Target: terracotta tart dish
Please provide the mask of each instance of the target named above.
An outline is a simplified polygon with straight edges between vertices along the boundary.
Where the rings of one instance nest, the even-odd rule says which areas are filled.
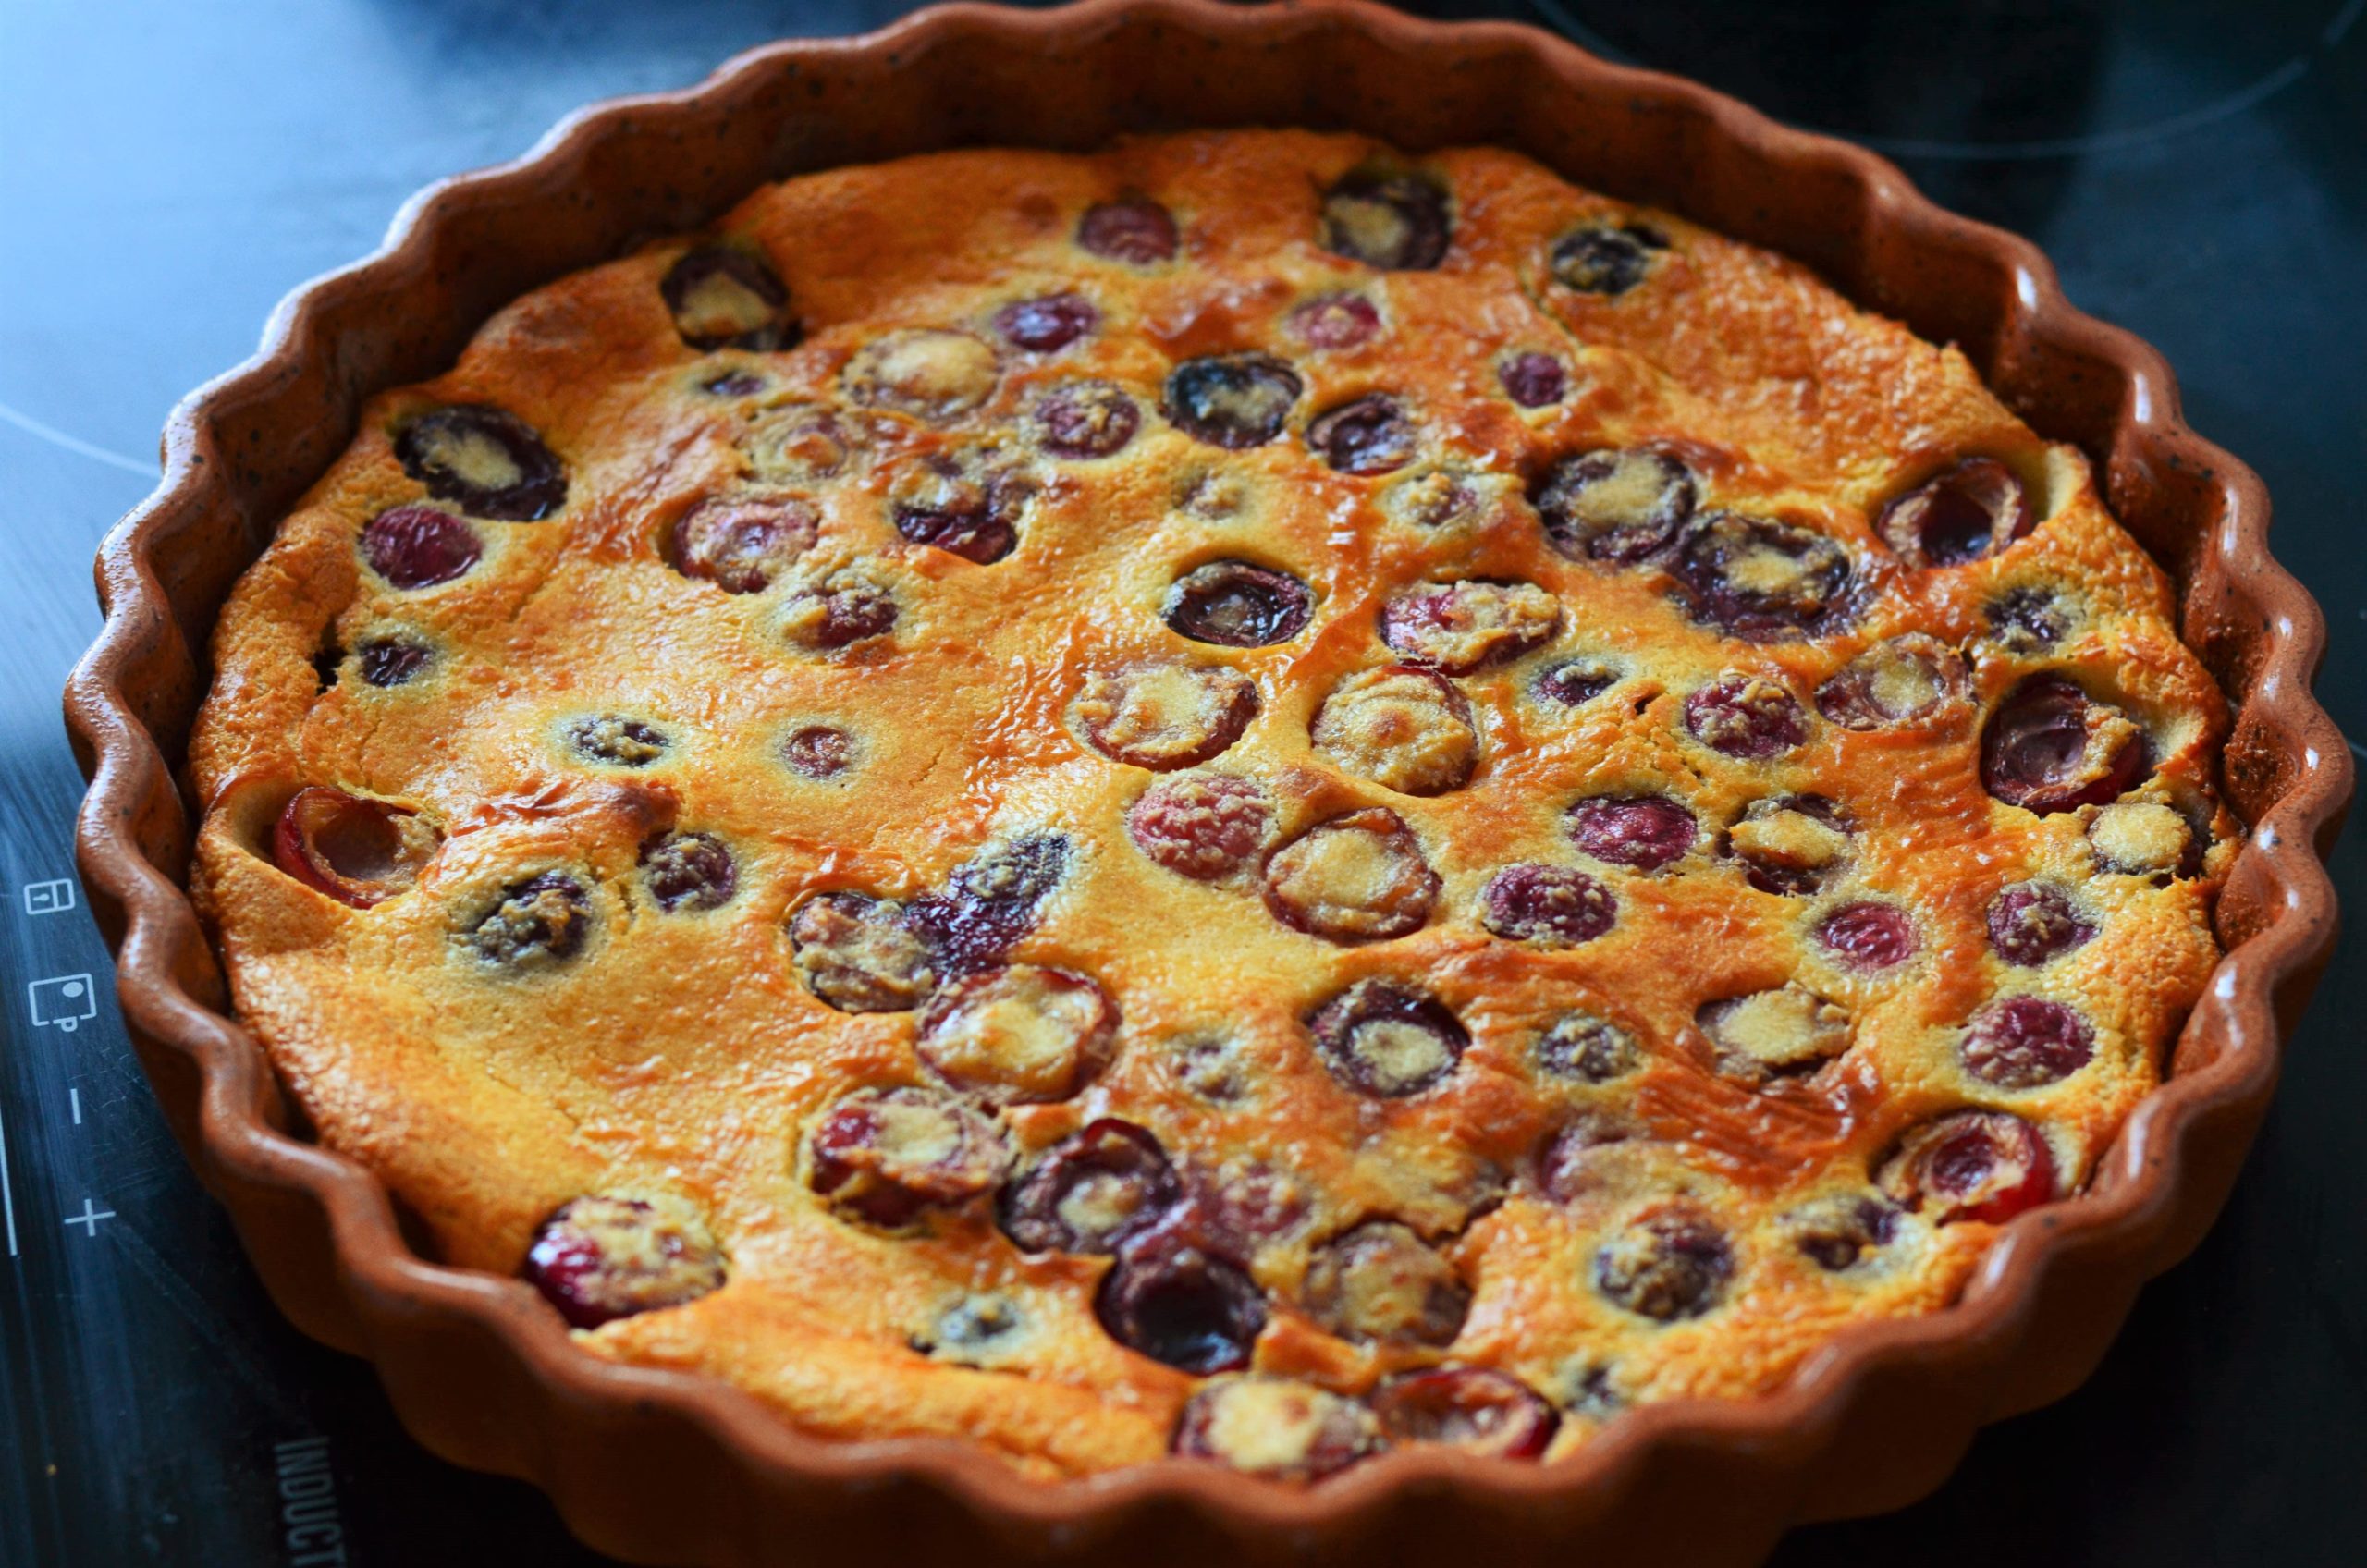
[[[760,50],[695,91],[583,116],[525,162],[423,196],[381,256],[291,300],[261,358],[176,414],[166,484],[101,557],[109,625],[68,695],[87,766],[84,871],[119,931],[124,1004],[174,1121],[292,1317],[379,1362],[402,1415],[439,1452],[539,1480],[595,1545],[651,1562],[752,1562],[832,1536],[1012,1553],[1127,1551],[1643,1548],[1671,1561],[1748,1562],[1787,1520],[1883,1507],[1933,1485],[1979,1422],[2052,1397],[2086,1373],[2142,1280],[2190,1248],[2230,1182],[2335,914],[2317,858],[2348,791],[2347,750],[2308,695],[2318,614],[2265,554],[2259,483],[2183,428],[2157,358],[2067,308],[2027,246],[1931,210],[1880,162],[1510,27],[1434,28],[1368,8],[1098,5],[1036,17],[955,7],[863,42]]]

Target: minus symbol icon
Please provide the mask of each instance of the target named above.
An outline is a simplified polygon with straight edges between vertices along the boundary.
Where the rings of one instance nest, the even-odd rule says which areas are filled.
[[[79,1091],[79,1087],[69,1087],[69,1101],[73,1124],[78,1126],[81,1125],[83,1121]]]

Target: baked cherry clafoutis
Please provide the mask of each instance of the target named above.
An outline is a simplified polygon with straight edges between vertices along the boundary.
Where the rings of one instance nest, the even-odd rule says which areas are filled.
[[[2210,908],[2236,829],[2211,790],[2225,705],[2175,629],[2167,582],[2101,505],[2084,459],[2019,424],[1959,355],[1850,306],[1799,266],[1481,149],[1408,158],[1355,138],[1261,131],[1138,140],[1095,156],[974,151],[806,176],[758,192],[717,225],[538,289],[489,322],[447,375],[385,396],[232,595],[191,762],[205,816],[198,883],[237,1001],[319,1139],[383,1176],[439,1258],[531,1280],[592,1354],[726,1378],[814,1435],[960,1437],[1049,1477],[1185,1454],[1301,1480],[1408,1443],[1550,1460],[1642,1402],[1767,1391],[1849,1324],[1944,1308],[2012,1217],[2082,1189],[2214,962]]]

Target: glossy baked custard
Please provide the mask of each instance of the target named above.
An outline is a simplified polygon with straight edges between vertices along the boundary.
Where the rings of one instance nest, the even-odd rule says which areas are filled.
[[[2209,789],[2224,704],[2174,631],[2166,582],[2101,506],[2081,458],[2025,430],[1957,355],[1855,310],[1796,265],[1481,149],[1409,159],[1355,139],[1276,131],[1142,140],[1092,157],[966,152],[804,177],[757,193],[717,227],[552,284],[497,315],[445,377],[381,398],[226,608],[191,766],[206,808],[198,884],[239,1006],[321,1139],[382,1174],[442,1258],[531,1280],[594,1354],[729,1378],[817,1435],[959,1437],[1050,1477],[1184,1454],[1308,1480],[1399,1443],[1550,1459],[1641,1402],[1768,1390],[1848,1324],[1944,1307],[2005,1220],[2081,1189],[2214,962],[2209,908],[2234,827]]]

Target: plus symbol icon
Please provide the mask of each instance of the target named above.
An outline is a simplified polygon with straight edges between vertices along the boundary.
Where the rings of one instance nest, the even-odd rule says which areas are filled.
[[[94,1237],[99,1224],[102,1220],[115,1217],[114,1211],[97,1209],[93,1202],[86,1197],[82,1214],[66,1217],[64,1223],[69,1226],[80,1225],[84,1226],[86,1237]]]

